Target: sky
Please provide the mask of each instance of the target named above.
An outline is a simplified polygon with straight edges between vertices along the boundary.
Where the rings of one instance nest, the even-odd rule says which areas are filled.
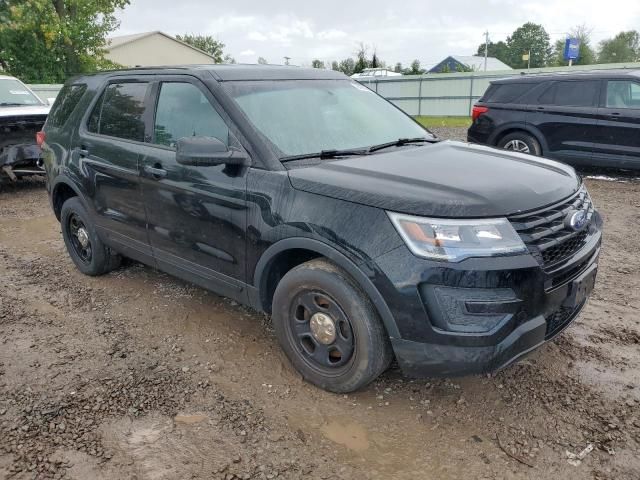
[[[259,56],[274,64],[284,63],[284,56],[291,57],[291,64],[308,66],[314,58],[328,63],[354,55],[361,42],[389,65],[400,62],[407,67],[416,58],[425,67],[435,64],[449,55],[473,55],[484,40],[484,32],[489,31],[491,41],[503,40],[519,26],[529,21],[543,25],[553,41],[566,37],[566,32],[576,25],[585,25],[592,29],[595,43],[613,36],[621,30],[640,29],[640,0],[564,0],[560,2],[536,0],[479,0],[473,1],[449,0],[437,2],[429,0],[325,0],[315,1],[293,0],[131,0],[131,4],[118,14],[121,24],[115,36],[159,30],[172,35],[187,33],[212,35],[226,45],[225,52],[230,54],[240,63],[255,63]]]

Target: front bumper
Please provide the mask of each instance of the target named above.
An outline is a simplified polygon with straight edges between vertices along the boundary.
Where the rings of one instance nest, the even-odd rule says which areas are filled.
[[[392,345],[404,375],[418,377],[455,376],[493,372],[501,369],[517,361],[553,338],[570,325],[584,307],[583,303],[567,317],[565,323],[551,336],[547,336],[547,319],[541,315],[536,316],[516,328],[503,340],[496,345],[475,347],[450,345],[427,344],[400,339],[392,339]]]
[[[466,260],[455,265],[418,259],[402,247],[375,260],[384,275],[378,276],[376,285],[389,305],[401,336],[391,339],[396,358],[404,374],[417,377],[455,376],[496,371],[516,361],[553,338],[569,326],[582,310],[595,281],[601,242],[601,218],[596,214],[594,227],[585,246],[553,270],[545,269],[530,255]]]

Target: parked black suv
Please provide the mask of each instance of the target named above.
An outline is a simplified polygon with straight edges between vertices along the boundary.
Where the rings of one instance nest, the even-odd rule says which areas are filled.
[[[494,81],[473,109],[473,123],[467,132],[469,141],[556,159],[577,166],[597,166],[630,169],[640,169],[640,71],[610,70],[579,73],[561,73],[550,75],[527,75]]]
[[[133,258],[271,314],[283,350],[306,379],[333,392],[349,392],[368,383],[388,367],[394,355],[404,372],[415,375],[451,375],[494,370],[516,360],[562,331],[580,312],[594,284],[601,239],[601,221],[581,180],[570,167],[551,161],[462,143],[440,142],[400,110],[365,87],[334,71],[288,67],[219,65],[182,68],[134,69],[73,78],[64,88],[45,127],[44,153],[50,197],[70,256],[83,273],[100,276],[119,265],[122,256]]]

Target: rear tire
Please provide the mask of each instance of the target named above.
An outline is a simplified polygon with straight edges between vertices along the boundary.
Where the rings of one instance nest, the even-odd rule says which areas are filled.
[[[61,226],[63,237],[68,253],[78,269],[83,273],[90,276],[97,276],[102,275],[118,267],[121,262],[121,256],[113,252],[100,240],[85,208],[78,197],[72,197],[65,201],[61,210]]]
[[[526,132],[520,131],[522,132],[515,132],[507,135],[500,140],[497,146],[503,149],[537,156],[541,156],[542,153],[540,145],[536,138]]]
[[[273,323],[279,343],[293,365],[307,381],[323,389],[337,393],[352,392],[367,385],[387,369],[393,357],[388,335],[378,315],[366,294],[360,290],[346,272],[325,260],[316,259],[297,266],[286,274],[277,286],[273,301]]]

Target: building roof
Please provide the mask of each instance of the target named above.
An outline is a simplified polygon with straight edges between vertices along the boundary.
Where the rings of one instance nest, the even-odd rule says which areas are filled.
[[[214,59],[214,57],[208,53],[202,50],[177,39],[172,36],[160,31],[151,31],[142,33],[111,37],[107,41],[107,49],[110,50],[116,49],[124,45],[129,44],[150,36],[156,35],[160,35],[182,45]]]
[[[463,56],[455,55],[451,57],[470,68],[474,71],[484,71],[484,66],[485,58],[482,56]],[[494,57],[487,57],[487,71],[511,70],[513,69],[501,61]]]
[[[467,67],[470,70],[478,72],[484,71],[484,66],[485,58],[482,56],[471,56],[451,55],[440,62],[429,71],[432,72],[439,72],[442,65],[448,63],[452,60]],[[513,69],[501,61],[494,57],[487,57],[487,71],[513,70]]]

